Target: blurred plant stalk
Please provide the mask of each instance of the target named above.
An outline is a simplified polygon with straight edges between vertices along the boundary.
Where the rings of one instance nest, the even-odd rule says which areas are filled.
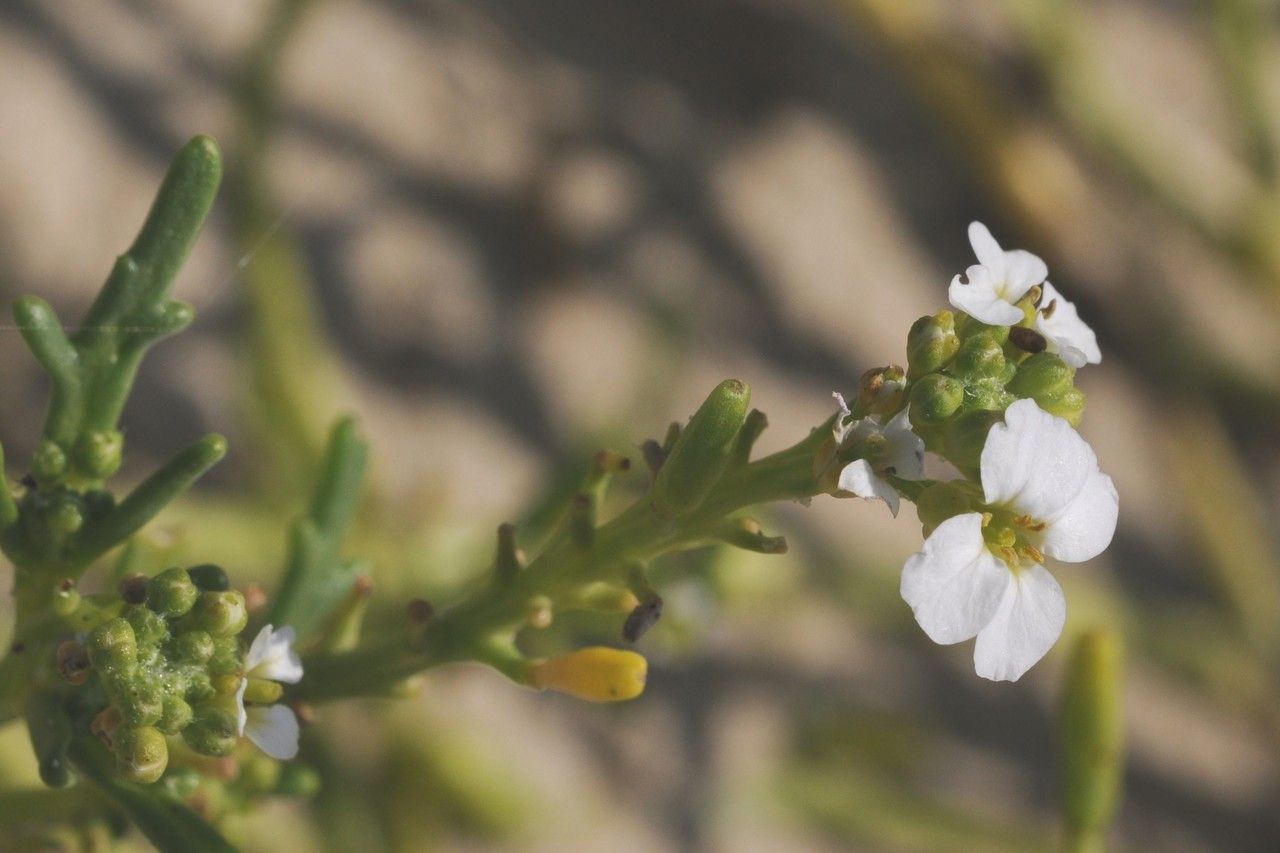
[[[1085,631],[1076,640],[1067,666],[1061,711],[1062,795],[1066,850],[1072,853],[1094,853],[1107,849],[1106,836],[1119,805],[1124,767],[1121,651],[1116,635],[1104,628]]]

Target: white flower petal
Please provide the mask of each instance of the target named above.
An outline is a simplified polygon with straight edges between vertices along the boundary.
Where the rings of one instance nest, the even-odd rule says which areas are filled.
[[[982,516],[978,513],[968,513],[943,521],[926,540],[921,551],[909,558],[904,566],[900,589],[902,597],[911,607],[919,625],[933,641],[944,645],[970,639],[988,624],[1013,578],[1012,572],[986,548],[981,532]]]
[[[1006,504],[1037,519],[1050,521],[1074,501],[1090,477],[1098,471],[1097,459],[1090,447],[1066,421],[1042,411],[1032,399],[1022,399],[1010,404],[1005,413],[1005,422],[992,427],[985,442],[980,461],[981,478],[986,502],[993,505]]]
[[[884,425],[884,434],[889,441],[891,450],[887,464],[894,469],[894,475],[903,479],[914,480],[923,478],[923,465],[925,450],[924,442],[912,429],[908,415],[908,409],[904,408]]]
[[[247,713],[244,701],[244,697],[247,687],[248,681],[245,677],[241,682],[236,694],[236,700],[238,723],[237,734],[243,736],[245,732],[247,719]]]
[[[297,683],[303,677],[303,669],[299,656],[291,649],[295,639],[295,631],[288,625],[273,633],[272,625],[265,625],[253,642],[246,658],[246,673],[254,677],[289,683]]]
[[[1043,260],[1034,254],[1021,250],[1014,250],[1005,253],[1005,265],[1006,273],[1002,295],[1009,302],[1016,302],[1022,298],[1032,286],[1043,283],[1048,273],[1047,267]]]
[[[1006,254],[983,223],[975,221],[968,226],[968,235],[971,246],[981,265],[985,266],[992,274],[995,280],[999,281],[1005,279],[1005,270]]]
[[[1066,609],[1065,597],[1058,583],[1044,567],[1037,564],[1018,573],[1006,588],[993,618],[979,631],[974,653],[975,671],[981,677],[997,681],[1015,681],[1044,656],[1060,636],[1065,621]]]
[[[1024,320],[1024,312],[1003,299],[997,289],[997,281],[988,267],[977,265],[968,268],[964,276],[956,276],[949,285],[948,295],[951,305],[980,321],[992,325],[1013,325]]]
[[[1100,363],[1102,357],[1094,332],[1079,316],[1076,306],[1064,297],[1046,280],[1043,284],[1043,294],[1035,321],[1036,329],[1045,337],[1049,351],[1056,352],[1069,364],[1074,367]],[[1050,316],[1046,318],[1043,313],[1055,302]]]
[[[896,490],[874,472],[870,463],[866,460],[859,459],[851,462],[842,469],[838,481],[838,488],[868,500],[881,499],[888,505],[892,514],[896,517],[900,507],[899,496]]]
[[[281,760],[290,760],[298,754],[299,728],[297,719],[292,710],[280,704],[273,705],[253,707],[248,710],[248,724],[245,731],[246,736],[269,756]]]
[[[1108,547],[1114,535],[1118,516],[1118,493],[1110,477],[1098,471],[1093,471],[1076,497],[1053,517],[1044,519],[1049,524],[1041,544],[1047,555],[1066,562],[1081,562],[1095,557]]]

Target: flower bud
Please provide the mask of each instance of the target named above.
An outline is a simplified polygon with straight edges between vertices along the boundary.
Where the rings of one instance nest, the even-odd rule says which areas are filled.
[[[117,617],[102,623],[92,630],[87,637],[87,647],[90,659],[94,667],[105,672],[119,672],[130,666],[137,660],[137,645],[133,630],[127,621]]]
[[[223,696],[231,696],[237,693],[243,681],[243,676],[234,672],[221,674],[211,676],[210,682],[216,694]]]
[[[258,794],[271,792],[275,790],[280,779],[282,767],[279,761],[275,760],[260,752],[255,752],[240,762],[238,782],[240,786],[249,791]]]
[[[975,379],[1001,377],[1006,371],[1006,361],[1001,343],[997,341],[993,335],[984,333],[967,338],[961,345],[952,363],[950,372],[957,376],[971,380]]]
[[[868,370],[862,375],[859,385],[859,401],[868,412],[879,414],[896,411],[900,408],[906,385],[905,372],[901,367],[894,365]]]
[[[180,800],[185,800],[195,794],[203,778],[200,773],[193,768],[187,767],[176,767],[168,770],[164,777],[164,785],[171,795]]]
[[[926,538],[945,520],[974,510],[976,503],[971,495],[953,482],[939,482],[925,488],[915,501],[917,515],[923,527],[923,533]]]
[[[964,400],[964,386],[958,379],[940,374],[931,374],[924,377],[913,385],[910,395],[909,419],[914,427],[926,428],[944,423],[957,411]]]
[[[163,616],[171,618],[181,617],[191,610],[195,603],[199,591],[187,572],[175,566],[152,578],[147,586],[146,601],[148,608]]]
[[[658,473],[651,494],[651,504],[658,517],[669,518],[691,512],[703,503],[727,468],[737,435],[747,416],[750,392],[746,383],[730,379],[722,383],[714,389],[679,436]]]
[[[218,592],[230,590],[230,581],[226,572],[219,566],[212,564],[202,564],[187,569],[187,574],[198,589],[202,591],[209,591]]]
[[[1021,398],[1037,399],[1041,396],[1055,394],[1072,386],[1075,370],[1054,353],[1042,352],[1028,358],[1019,365],[1015,375],[1007,385],[1007,390]]]
[[[647,673],[647,660],[633,652],[603,647],[591,647],[554,658],[530,663],[527,672],[528,683],[539,689],[547,689],[568,694],[587,701],[600,702],[624,701],[637,697],[643,690]]]
[[[82,527],[84,520],[82,501],[77,497],[70,495],[60,495],[58,501],[50,508],[47,518],[47,522],[52,533],[56,536],[65,537],[75,533]]]
[[[181,662],[195,664],[202,664],[209,660],[214,654],[215,650],[214,640],[208,632],[193,629],[178,636],[175,646],[176,656]]]
[[[123,615],[133,629],[139,647],[148,646],[155,646],[168,637],[169,631],[168,625],[163,618],[144,606],[139,605],[127,607]]]
[[[124,727],[116,731],[114,739],[115,751],[122,775],[130,781],[147,784],[157,781],[164,772],[168,762],[168,750],[165,738],[159,731],[149,726],[142,727]]]
[[[175,696],[168,696],[164,698],[162,711],[155,727],[167,735],[177,735],[193,721],[194,713],[190,705],[182,698]]]
[[[53,483],[59,481],[65,473],[67,465],[67,458],[63,448],[54,442],[46,439],[41,441],[32,457],[32,474],[39,483]]]
[[[164,708],[164,697],[157,682],[139,675],[134,675],[120,692],[119,706],[125,722],[131,726],[151,726],[160,719]]]
[[[942,311],[933,316],[922,317],[913,324],[908,335],[907,348],[909,369],[906,375],[913,380],[937,371],[948,364],[959,347],[959,340],[955,332],[954,315],[949,311]]]
[[[276,786],[276,793],[285,796],[310,797],[319,792],[321,784],[320,774],[314,768],[295,762],[290,762],[281,766],[281,773]]]
[[[1076,388],[1070,387],[1056,394],[1044,396],[1036,400],[1037,404],[1048,413],[1063,418],[1074,427],[1078,427],[1083,415],[1086,400],[1083,392]]]
[[[73,448],[73,457],[78,468],[93,479],[102,480],[114,474],[120,466],[122,454],[123,438],[120,432],[113,430],[91,432],[83,435]]]
[[[979,470],[982,450],[991,427],[1003,420],[1003,411],[977,410],[965,413],[948,424],[943,439],[943,456],[963,472],[967,473]]]
[[[208,659],[207,668],[211,674],[216,675],[234,674],[239,672],[243,663],[243,658],[237,638],[233,636],[214,637],[214,654]]]
[[[203,592],[198,596],[189,616],[192,626],[208,631],[214,637],[233,637],[243,630],[248,620],[248,613],[244,597],[240,592],[233,590],[218,592]]]
[[[238,721],[234,713],[215,705],[207,704],[195,709],[194,720],[182,731],[183,739],[192,749],[200,754],[212,756],[228,756],[234,749],[239,738]]]

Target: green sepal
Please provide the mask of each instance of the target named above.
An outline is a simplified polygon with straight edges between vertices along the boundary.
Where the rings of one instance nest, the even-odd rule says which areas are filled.
[[[751,391],[745,383],[731,379],[723,382],[714,389],[680,434],[658,473],[651,494],[651,505],[658,517],[671,518],[691,512],[701,505],[724,473],[729,463],[736,439],[747,417]]]

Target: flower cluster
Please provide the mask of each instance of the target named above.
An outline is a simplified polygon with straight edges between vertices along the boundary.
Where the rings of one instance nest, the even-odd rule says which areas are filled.
[[[264,627],[246,653],[239,637],[250,618],[243,593],[230,589],[226,573],[218,566],[204,565],[187,569],[171,568],[151,578],[134,574],[121,583],[118,596],[79,597],[71,587],[65,591],[64,619],[86,632],[59,647],[56,667],[65,680],[82,693],[82,702],[93,714],[90,727],[116,755],[121,773],[132,781],[151,783],[161,778],[169,763],[169,737],[178,736],[196,753],[213,757],[229,755],[244,735],[274,758],[287,759],[297,754],[298,724],[291,709],[277,703],[283,692],[280,682],[296,683],[302,676],[301,662],[292,650],[292,630]]]
[[[1109,546],[1117,523],[1118,497],[1111,479],[1101,472],[1092,448],[1075,432],[1085,400],[1074,384],[1075,369],[1101,361],[1095,335],[1071,304],[1048,282],[1045,262],[1026,251],[1003,251],[983,224],[974,222],[968,233],[979,262],[952,280],[948,295],[959,316],[947,310],[915,322],[908,337],[908,368],[888,367],[865,373],[857,402],[850,408],[841,397],[831,436],[816,460],[819,479],[831,494],[884,500],[896,516],[900,495],[914,499],[926,538],[922,549],[905,561],[900,591],[920,625],[933,641],[947,645],[976,637],[975,668],[980,677],[1015,681],[1048,652],[1062,631],[1066,610],[1062,589],[1043,565],[1047,556],[1070,563],[1091,559]],[[923,461],[926,449],[950,463],[964,478],[941,481],[923,479]]]

